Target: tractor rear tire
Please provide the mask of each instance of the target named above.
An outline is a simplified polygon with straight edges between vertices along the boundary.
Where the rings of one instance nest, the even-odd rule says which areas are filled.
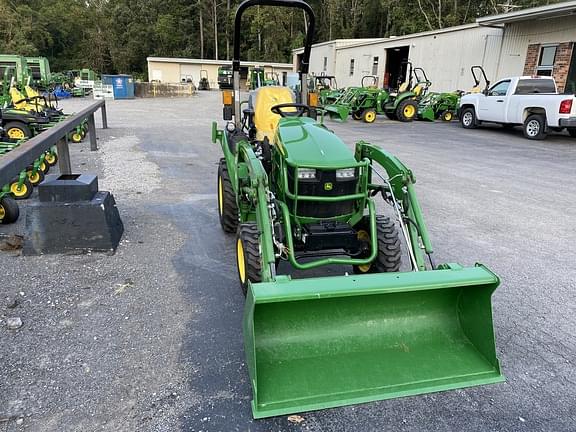
[[[401,102],[400,102],[396,110],[396,116],[399,121],[404,122],[412,122],[416,117],[418,109],[418,105],[416,101],[412,99],[407,99]]]
[[[574,138],[576,138],[576,127],[570,127],[568,128],[567,129],[567,130],[570,136]]]
[[[362,118],[365,123],[373,123],[376,119],[376,114],[375,110],[372,109],[368,109],[363,112]]]
[[[402,253],[401,244],[398,230],[394,221],[388,217],[383,215],[376,215],[376,223],[378,246],[378,253],[376,259],[371,264],[363,266],[353,266],[354,273],[359,274],[371,273],[394,272],[398,272],[400,268]],[[370,239],[370,226],[369,217],[365,216],[356,227],[359,239]]]
[[[242,223],[239,227],[236,240],[237,263],[238,275],[242,292],[246,298],[248,287],[248,282],[257,283],[261,281],[262,268],[260,244],[259,242],[260,234],[256,223]]]
[[[14,139],[18,139],[31,138],[32,134],[31,129],[24,123],[17,121],[9,122],[3,127],[6,134],[9,138]]]
[[[364,114],[364,110],[357,110],[352,113],[352,118],[355,120],[360,120],[363,118]]]
[[[236,196],[231,182],[225,159],[221,158],[219,163],[218,174],[218,182],[217,186],[218,190],[218,212],[221,226],[224,232],[229,233],[236,233],[239,221],[239,213],[236,200]]]
[[[546,128],[546,119],[544,115],[538,114],[533,114],[527,117],[523,125],[523,131],[525,138],[533,140],[541,140],[545,139],[547,135]]]
[[[14,199],[10,197],[6,196],[0,200],[0,224],[8,224],[13,223],[17,221],[19,217],[19,209],[18,205]]]

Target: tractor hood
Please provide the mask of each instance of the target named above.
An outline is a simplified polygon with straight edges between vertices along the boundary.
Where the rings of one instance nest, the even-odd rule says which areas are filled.
[[[323,168],[334,168],[351,166],[356,163],[353,151],[339,138],[333,133],[312,119],[307,117],[281,118],[277,131],[278,137],[276,144],[288,162],[292,164]]]

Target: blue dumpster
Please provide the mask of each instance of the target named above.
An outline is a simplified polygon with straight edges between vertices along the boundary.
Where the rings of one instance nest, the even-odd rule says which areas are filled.
[[[114,99],[130,99],[134,98],[134,81],[132,75],[102,75],[102,82],[107,85],[112,85],[113,89]]]

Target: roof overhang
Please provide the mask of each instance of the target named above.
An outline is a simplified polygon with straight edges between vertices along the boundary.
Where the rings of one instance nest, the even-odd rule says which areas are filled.
[[[232,62],[227,60],[198,59],[182,58],[151,57],[150,57],[147,57],[147,62],[170,63],[187,64],[210,65],[232,65]],[[242,65],[247,66],[270,66],[275,68],[284,69],[289,69],[293,68],[293,63],[273,63],[269,62],[241,61]]]
[[[477,18],[476,21],[479,25],[487,26],[503,24],[532,20],[537,20],[552,19],[567,16],[576,16],[576,1],[567,1],[559,3],[540,7],[530,8],[508,13]]]

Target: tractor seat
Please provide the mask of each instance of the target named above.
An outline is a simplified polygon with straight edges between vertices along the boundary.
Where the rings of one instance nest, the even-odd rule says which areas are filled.
[[[414,87],[413,92],[416,96],[420,96],[421,95],[423,90],[423,86],[419,84]]]
[[[256,129],[256,140],[263,141],[266,136],[271,144],[274,144],[275,136],[275,131],[279,121],[280,116],[271,112],[271,108],[278,104],[294,103],[295,99],[293,93],[289,88],[277,86],[261,87],[254,91],[253,96],[251,100],[253,104],[254,118],[254,122]],[[295,111],[295,109],[285,109],[285,111]]]
[[[476,86],[471,89],[470,93],[475,94],[481,93],[481,91],[480,86]]]
[[[409,83],[407,82],[403,82],[405,83],[401,84],[398,90],[398,93],[402,93],[407,91],[409,86]]]

